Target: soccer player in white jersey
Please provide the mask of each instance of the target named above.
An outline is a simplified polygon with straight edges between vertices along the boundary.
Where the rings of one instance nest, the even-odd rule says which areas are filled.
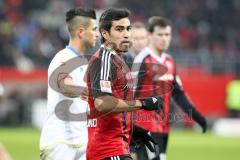
[[[43,127],[40,140],[40,160],[86,160],[86,149],[88,137],[87,134],[87,129],[86,112],[88,108],[88,103],[81,98],[85,93],[84,87],[86,87],[86,83],[84,81],[84,77],[87,66],[87,61],[84,55],[87,48],[95,46],[98,34],[97,31],[95,10],[77,8],[69,10],[66,14],[66,23],[70,38],[68,46],[57,53],[51,62],[48,71],[48,91],[47,114],[47,119]]]

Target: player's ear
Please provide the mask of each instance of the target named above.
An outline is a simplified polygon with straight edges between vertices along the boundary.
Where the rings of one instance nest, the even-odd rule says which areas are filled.
[[[107,40],[109,39],[109,32],[106,31],[106,30],[102,30],[100,31],[103,38]]]
[[[77,34],[78,38],[82,39],[84,31],[84,28],[83,27],[79,27],[77,31]]]

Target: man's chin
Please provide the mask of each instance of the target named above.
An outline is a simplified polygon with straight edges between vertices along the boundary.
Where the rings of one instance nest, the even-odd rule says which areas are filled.
[[[124,50],[120,49],[122,50],[119,49],[116,51],[122,54],[128,52],[128,50]]]
[[[94,48],[96,45],[96,43],[91,44],[87,45],[87,48]]]
[[[128,46],[124,47],[121,47],[119,50],[122,52],[126,52],[130,49],[129,48]]]

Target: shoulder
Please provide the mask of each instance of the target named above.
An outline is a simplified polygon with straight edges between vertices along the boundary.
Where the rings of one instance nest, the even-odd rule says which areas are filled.
[[[66,51],[67,53],[66,49],[62,49],[64,50],[61,50],[55,54],[55,55],[51,61],[49,66],[48,69],[50,70],[57,67],[58,66],[59,66],[65,63],[66,61],[67,54]]]
[[[143,50],[134,58],[134,62],[137,63],[141,63],[145,61],[146,59],[150,57],[150,53],[145,49]]]
[[[101,75],[105,73],[111,72],[110,71],[110,70],[114,53],[113,53],[109,50],[105,48],[102,47],[98,49],[93,55],[90,60],[88,64],[88,71],[93,73],[100,72],[101,72]]]
[[[109,59],[113,59],[112,58],[114,54],[113,52],[108,49],[102,47],[98,49],[93,55],[90,60],[90,62],[99,61],[97,60],[105,61]]]
[[[103,60],[101,61],[105,63],[110,63],[110,60],[113,59],[115,53],[112,51],[104,47],[101,47],[99,51],[99,59]]]
[[[172,56],[168,53],[164,52],[163,55],[165,56],[166,60],[171,61],[175,63],[175,62]]]
[[[69,60],[75,57],[75,55],[70,53],[70,51],[65,48],[66,49],[63,49],[56,53],[56,54],[52,60],[51,61],[50,66],[53,65],[57,65],[65,63]]]
[[[112,55],[114,54],[110,53],[112,52],[108,50],[101,47],[102,48],[100,48],[94,53],[90,59],[88,64],[89,68],[91,67],[92,69],[92,67],[97,65],[95,64],[107,64],[111,63],[111,59],[113,58]],[[100,67],[101,69],[101,66],[97,66]]]

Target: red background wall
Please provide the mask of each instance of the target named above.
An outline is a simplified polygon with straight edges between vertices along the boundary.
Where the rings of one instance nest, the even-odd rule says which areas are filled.
[[[213,75],[198,69],[196,70],[192,69],[192,70],[185,71],[183,70],[179,72],[179,74],[182,80],[184,88],[187,93],[193,102],[197,107],[199,111],[205,115],[218,116],[224,116],[226,113],[225,98],[226,94],[225,90],[226,84],[234,78],[233,75],[222,74],[218,75]],[[36,81],[43,81],[47,83],[47,70],[43,69],[37,69],[27,72],[21,72],[14,68],[0,68],[0,82],[6,83],[11,82],[18,81],[22,81],[26,82],[27,81],[31,82]]]
[[[187,93],[193,102],[197,107],[201,113],[205,115],[218,116],[222,116],[226,115],[227,111],[227,109],[225,103],[226,91],[225,86],[226,88],[227,83],[234,79],[234,75],[222,74],[215,75],[202,71],[198,70],[194,70],[190,71],[188,70],[187,74],[183,71],[180,72],[180,76],[182,80],[184,88]]]

